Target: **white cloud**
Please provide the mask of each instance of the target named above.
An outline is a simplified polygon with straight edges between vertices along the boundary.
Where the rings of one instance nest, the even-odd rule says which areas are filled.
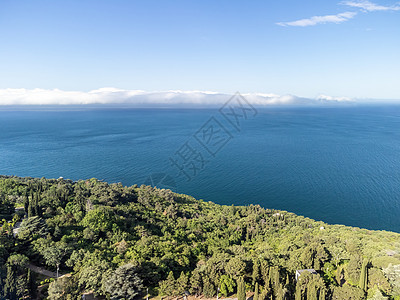
[[[358,13],[355,12],[345,12],[334,15],[316,16],[314,16],[309,18],[297,20],[295,21],[285,22],[281,22],[277,23],[277,25],[284,26],[298,26],[302,27],[309,26],[313,26],[318,24],[333,23],[339,24],[340,23],[347,21],[352,18]]]
[[[178,90],[149,92],[141,90],[127,90],[111,88],[103,88],[87,92],[75,91],[65,91],[57,89],[50,90],[44,89],[0,89],[0,106],[11,105],[100,105],[104,104],[113,105],[126,105],[136,107],[159,107],[182,106],[210,106],[221,105],[227,101],[232,95],[221,93],[206,91],[182,91]],[[314,99],[304,98],[292,95],[284,95],[252,93],[242,94],[248,101],[254,105],[264,106],[273,105],[310,105],[337,102],[349,102],[350,98],[336,98],[328,96],[320,96]]]
[[[334,101],[339,102],[348,101],[352,101],[352,99],[348,97],[335,97],[321,94],[315,99],[322,101]]]
[[[282,26],[301,26],[299,27],[313,26],[318,24],[333,23],[339,24],[349,20],[353,18],[357,15],[357,12],[346,12],[333,15],[315,16],[308,18],[287,22],[279,22],[275,24]],[[398,4],[390,6],[386,6],[377,4],[366,0],[359,0],[353,1],[354,0],[350,0],[339,3],[353,8],[357,8],[365,12],[382,11],[400,11],[400,5]]]
[[[341,3],[341,4],[361,9],[365,11],[371,12],[372,11],[396,11],[400,10],[400,6],[399,5],[389,6],[384,6],[373,3],[369,1],[345,1]]]

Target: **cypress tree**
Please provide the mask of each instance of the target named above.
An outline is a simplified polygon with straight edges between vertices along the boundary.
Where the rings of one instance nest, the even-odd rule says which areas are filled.
[[[324,287],[322,287],[321,289],[320,287],[319,294],[319,299],[322,300],[326,299],[326,291]]]
[[[40,194],[36,193],[34,199],[35,199],[34,202],[34,212],[36,216],[39,216],[39,208],[38,204],[39,200],[39,195]]]
[[[367,286],[367,270],[368,260],[364,258],[361,270],[359,285],[359,286],[365,293]]]
[[[268,297],[271,293],[272,295],[272,288],[269,282],[264,286],[264,292],[263,290],[264,297],[260,297],[262,298],[258,300],[266,300],[270,297]]]
[[[36,275],[34,273],[33,274],[29,268],[27,270],[27,280],[29,293],[32,297],[36,297],[37,291],[36,279]]]
[[[25,215],[28,211],[28,208],[29,202],[27,194],[25,194],[23,198],[23,200]]]
[[[260,300],[258,299],[259,297],[259,286],[257,281],[255,284],[255,290],[253,298],[253,300]]]
[[[29,295],[28,285],[27,278],[23,276],[18,276],[16,282],[16,293],[17,299],[26,299]]]
[[[237,296],[238,300],[246,300],[246,296],[245,287],[244,279],[245,278],[241,277],[238,279],[237,286]]]
[[[253,265],[253,271],[252,275],[253,285],[258,281],[260,273],[260,265],[259,260],[254,260]]]
[[[29,205],[31,205],[31,209],[33,213],[34,199],[34,193],[32,189],[30,192],[29,198],[28,196]],[[33,214],[32,215],[33,217]]]
[[[30,200],[28,206],[28,212],[27,210],[28,218],[35,216],[33,214],[32,204],[32,200]]]
[[[281,284],[279,284],[275,293],[276,295],[276,299],[279,300],[283,300],[284,298],[284,294],[285,292]]]
[[[280,278],[279,267],[275,266],[270,268],[270,280],[274,281],[273,282],[273,288],[276,292],[277,291],[280,283]]]
[[[339,286],[340,284],[341,286],[341,279],[343,270],[342,266],[339,265],[337,268],[336,273],[336,280]]]
[[[302,296],[301,285],[298,283],[297,282],[295,296],[295,300],[302,300]]]
[[[189,280],[187,275],[182,271],[179,278],[176,281],[176,289],[178,294],[181,294],[185,292],[187,288],[188,284],[188,280]]]
[[[269,274],[269,267],[264,264],[262,264],[261,272],[262,276],[265,286],[269,285],[270,281]]]
[[[175,295],[176,285],[176,281],[175,279],[172,271],[170,271],[166,280],[162,281],[160,284],[160,289],[164,295],[165,294],[167,296]]]
[[[7,276],[6,278],[4,290],[5,298],[11,300],[17,300],[16,289],[16,278],[15,273],[11,265],[8,265],[7,270]]]
[[[312,281],[308,284],[307,289],[307,300],[318,300],[317,297],[317,292],[316,287],[314,281]]]

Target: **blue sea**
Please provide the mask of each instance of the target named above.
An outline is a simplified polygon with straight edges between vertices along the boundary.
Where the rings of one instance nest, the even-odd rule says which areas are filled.
[[[74,180],[96,178],[110,182],[121,182],[125,185],[152,183],[161,187],[170,187],[178,192],[192,195],[197,198],[222,204],[235,205],[259,204],[264,207],[285,210],[330,223],[337,223],[371,229],[381,229],[400,232],[400,106],[381,106],[357,107],[274,108],[257,109],[257,113],[233,119],[216,109],[119,109],[83,108],[59,109],[44,108],[21,111],[10,108],[0,111],[0,174],[9,175],[54,178],[62,177]]]

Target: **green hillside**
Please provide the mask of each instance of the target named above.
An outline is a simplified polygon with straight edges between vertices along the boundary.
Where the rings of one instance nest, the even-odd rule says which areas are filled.
[[[94,179],[78,181],[11,177],[1,176],[0,181],[0,216],[3,220],[0,232],[0,299],[34,299],[40,284],[40,296],[52,299],[81,299],[81,293],[91,292],[109,299],[129,299],[146,296],[146,287],[153,296],[182,296],[186,292],[196,296],[216,297],[218,288],[221,297],[233,296],[243,300],[245,291],[257,291],[253,300],[287,299],[400,299],[400,235],[392,232],[374,231],[339,225],[330,225],[283,211],[266,209],[257,205],[243,206],[226,206],[197,200],[192,197],[146,186],[126,187],[120,184],[110,184]],[[55,272],[59,265],[60,274],[70,274],[45,285],[45,277],[32,271],[30,264]],[[303,272],[296,283],[296,270],[315,269],[317,274]],[[15,213],[15,207],[25,207],[20,209]]]

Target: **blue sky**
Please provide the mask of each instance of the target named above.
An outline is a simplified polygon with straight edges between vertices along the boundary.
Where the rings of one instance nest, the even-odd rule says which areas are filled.
[[[106,87],[130,90],[160,91],[171,90],[258,93],[288,94],[313,98],[323,95],[357,98],[400,99],[400,10],[395,1],[368,2],[364,1],[215,1],[98,1],[85,0],[53,1],[16,1],[0,0],[0,89],[56,89],[86,92]]]

